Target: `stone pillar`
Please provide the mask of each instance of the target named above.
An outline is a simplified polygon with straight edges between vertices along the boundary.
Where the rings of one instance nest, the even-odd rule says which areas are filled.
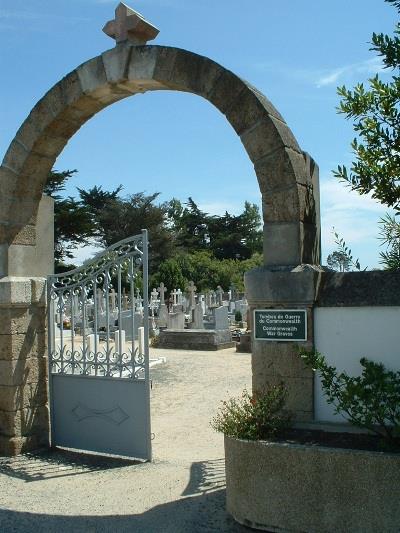
[[[253,391],[262,390],[269,384],[285,383],[288,389],[288,399],[287,406],[295,415],[297,421],[313,421],[313,372],[304,365],[298,354],[299,347],[303,346],[308,349],[312,349],[314,345],[313,334],[313,310],[320,273],[320,267],[308,265],[302,265],[292,270],[281,270],[273,271],[264,266],[250,271],[245,274],[245,281],[246,293],[252,316],[255,309],[307,309],[307,342],[255,340],[254,327],[252,329],[252,380]]]
[[[22,233],[20,238],[13,240],[12,244],[4,243],[0,245],[0,455],[14,455],[49,445],[48,378],[46,323],[46,276],[52,273],[54,268],[53,213],[53,199],[43,196],[36,215],[36,233]]]
[[[46,320],[46,287],[44,278],[19,278],[5,277],[0,280],[0,455],[14,455],[49,444],[49,424],[47,382]]]

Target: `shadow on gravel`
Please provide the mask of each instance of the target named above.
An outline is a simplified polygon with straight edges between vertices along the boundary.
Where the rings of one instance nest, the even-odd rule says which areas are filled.
[[[0,510],[0,532],[5,533],[30,533],[34,531],[50,533],[84,533],[104,532],[167,533],[232,533],[249,532],[249,529],[236,523],[225,511],[225,490],[219,490],[211,493],[206,493],[198,496],[185,498],[155,507],[141,514],[129,514],[129,509],[124,508],[123,496],[121,500],[119,513],[128,513],[124,515],[104,516],[74,516],[58,515],[54,516],[15,512],[8,510]],[[103,497],[107,497],[106,486]]]
[[[225,488],[225,463],[223,458],[214,460],[192,463],[190,470],[190,475],[189,482],[181,496],[189,496],[206,493]]]
[[[84,454],[67,450],[57,449],[52,449],[28,453],[14,457],[4,457],[0,458],[0,474],[2,474],[29,482],[62,477],[78,475],[96,471],[105,470],[127,466],[134,464],[143,464],[140,462],[127,459],[94,455]]]

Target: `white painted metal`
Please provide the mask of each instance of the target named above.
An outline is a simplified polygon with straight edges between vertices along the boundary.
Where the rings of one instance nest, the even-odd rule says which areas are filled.
[[[150,391],[148,325],[148,250],[147,231],[143,230],[140,235],[126,239],[112,246],[78,269],[48,277],[49,376],[51,416],[51,437],[52,445],[127,456],[151,461]],[[143,283],[143,303],[144,341],[139,344],[135,338],[135,284],[141,272]],[[129,334],[125,342],[126,332],[121,329],[123,307],[128,316]],[[117,291],[110,291],[113,283],[117,286]],[[122,291],[124,286],[128,288],[128,293]]]

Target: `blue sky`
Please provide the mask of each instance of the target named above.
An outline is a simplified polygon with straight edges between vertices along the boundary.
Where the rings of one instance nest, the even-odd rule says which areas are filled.
[[[338,104],[336,86],[345,84],[350,88],[357,82],[367,79],[381,69],[379,59],[368,49],[372,31],[392,33],[397,16],[396,10],[382,0],[303,0],[134,0],[126,2],[161,30],[154,44],[181,47],[211,58],[249,81],[265,94],[283,115],[302,148],[312,155],[320,166],[323,247],[323,259],[334,248],[332,230],[333,225],[349,244],[363,266],[377,267],[379,253],[378,220],[387,210],[369,198],[352,193],[332,177],[331,172],[338,164],[349,164],[351,160],[350,142],[353,137],[351,125],[334,110]],[[78,174],[70,181],[67,193],[73,195],[76,186],[87,188],[97,184],[109,189],[122,183],[126,193],[159,191],[165,200],[175,197],[185,201],[189,195],[207,212],[221,214],[226,211],[239,213],[245,200],[260,203],[260,194],[253,168],[238,138],[223,116],[206,101],[194,95],[172,92],[154,92],[129,98],[106,109],[91,120],[73,137],[57,161],[56,169],[78,169]],[[0,89],[0,153],[2,157],[18,128],[38,99],[63,76],[81,63],[114,46],[114,42],[101,31],[105,22],[113,17],[117,1],[101,0],[0,0],[0,66],[2,74]]]

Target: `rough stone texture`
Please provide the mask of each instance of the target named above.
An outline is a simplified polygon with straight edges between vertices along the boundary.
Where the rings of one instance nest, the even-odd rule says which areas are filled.
[[[0,410],[0,433],[2,436],[17,437],[28,437],[35,434],[42,434],[44,427],[48,426],[49,422],[49,413],[47,405],[43,405],[39,406],[32,406],[16,411],[4,411]]]
[[[5,456],[14,456],[43,448],[47,448],[49,445],[49,434],[44,431],[25,437],[13,437],[0,435],[0,455]]]
[[[8,202],[14,198],[20,200],[33,199],[31,209],[17,210],[10,207],[0,232],[0,243],[34,245],[36,237],[35,224],[29,227],[29,222],[36,213],[35,206],[39,200],[47,174],[70,137],[93,115],[109,104],[133,94],[147,90],[172,89],[197,94],[207,99],[223,112],[239,135],[255,166],[262,192],[275,190],[277,183],[291,191],[290,203],[281,202],[285,194],[276,190],[270,198],[264,197],[266,228],[266,254],[273,255],[272,264],[266,256],[266,264],[288,265],[309,262],[319,257],[319,245],[315,214],[318,210],[317,188],[312,186],[316,179],[311,159],[304,156],[297,142],[281,116],[269,101],[253,87],[210,59],[180,49],[157,46],[132,46],[121,44],[83,64],[62,79],[39,101],[21,127],[4,158],[0,180],[3,191],[3,180],[9,191]],[[284,229],[269,231],[269,223],[280,223],[287,220],[307,223],[310,227],[301,226],[288,229],[281,239]],[[0,264],[6,268],[9,262],[4,260],[5,250],[3,246]],[[28,266],[17,274],[32,275]],[[9,172],[14,173],[14,180],[10,180]]]
[[[0,361],[0,381],[2,385],[9,386],[20,386],[28,382],[38,382],[41,380],[47,380],[48,375],[47,370],[47,359],[44,357],[39,355],[38,357],[33,357]]]
[[[31,278],[5,277],[0,280],[0,454],[7,455],[29,450],[30,446],[37,447],[38,443],[48,443],[49,421],[47,411],[47,382],[48,368],[46,355],[45,280],[41,278]]]
[[[294,414],[296,421],[309,421],[313,419],[313,401],[314,393],[313,372],[305,367],[298,354],[299,347],[303,346],[308,349],[313,349],[313,317],[312,310],[318,285],[320,271],[316,268],[303,266],[295,271],[278,271],[272,272],[265,267],[256,268],[245,274],[246,295],[250,306],[250,312],[252,317],[255,309],[281,308],[292,309],[307,309],[307,342],[277,342],[262,340],[255,340],[254,335],[254,327],[252,334],[252,360],[253,390],[263,390],[269,385],[284,382],[288,390],[287,407]]]
[[[27,333],[17,334],[5,334],[0,336],[0,364],[2,361],[23,360],[30,357],[34,358],[43,356],[46,350],[46,340],[44,335],[40,332],[30,329]]]
[[[367,272],[350,272],[346,273],[328,272],[322,272],[316,303],[317,307],[335,307],[384,306],[395,306],[400,304],[400,272],[374,271]]]
[[[245,283],[247,299],[252,305],[265,305],[268,307],[278,306],[283,306],[287,308],[291,305],[298,306],[308,306],[314,303],[319,280],[320,271],[311,267],[302,271],[271,271],[265,267],[259,267],[245,273]]]
[[[158,346],[161,348],[184,349],[191,350],[219,350],[235,346],[235,342],[231,338],[231,334],[229,330],[196,330],[192,329],[188,330],[176,330],[168,329],[160,332]]]
[[[397,532],[400,522],[400,486],[398,482],[400,474],[400,455],[309,446],[238,440],[225,438],[225,452],[227,496],[227,511],[240,523],[258,529],[291,533],[335,533],[339,531],[350,531],[356,533]]]
[[[19,386],[8,386],[0,385],[0,410],[7,411],[16,411],[28,407],[45,405],[48,399],[47,394],[47,382],[43,379],[39,382],[25,383]]]
[[[241,139],[248,154],[254,164],[261,158],[276,150],[281,149],[286,147],[300,152],[300,149],[295,138],[286,123],[267,115],[250,128],[244,131],[241,135]]]

